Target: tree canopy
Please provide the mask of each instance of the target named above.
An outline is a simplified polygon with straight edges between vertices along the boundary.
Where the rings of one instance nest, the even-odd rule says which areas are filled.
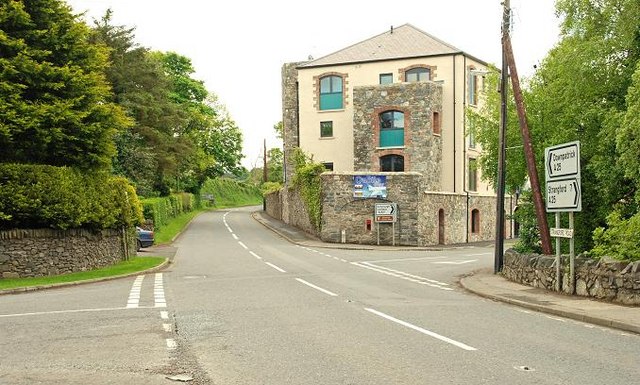
[[[616,226],[625,226],[625,220],[638,213],[638,189],[640,182],[638,167],[638,138],[640,134],[638,114],[640,96],[638,91],[640,52],[640,0],[558,0],[556,4],[557,12],[562,19],[561,40],[549,53],[528,83],[525,99],[539,173],[543,172],[544,147],[577,140],[581,142],[581,162],[583,211],[576,214],[576,247],[580,250],[589,250],[594,246],[593,233],[596,228],[608,226],[607,219],[614,210],[620,215]],[[497,96],[489,94],[487,108],[478,114],[469,113],[477,123],[479,141],[487,152],[480,162],[487,176],[495,181],[497,152]],[[521,150],[507,150],[507,185],[513,189],[523,184],[526,179]],[[522,144],[514,138],[519,126],[514,121],[515,109],[510,107],[507,147]],[[496,88],[486,87],[490,91]]]
[[[30,163],[77,167],[87,169],[104,169],[110,166],[112,157],[116,152],[113,140],[115,134],[132,124],[121,107],[111,100],[111,90],[105,76],[108,52],[104,45],[90,43],[90,29],[72,15],[68,6],[58,0],[28,0],[24,1],[3,1],[0,7],[0,111],[0,162]]]

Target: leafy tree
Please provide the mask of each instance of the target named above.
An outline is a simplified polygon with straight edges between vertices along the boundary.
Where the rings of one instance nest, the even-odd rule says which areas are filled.
[[[72,14],[69,6],[58,0],[27,0],[23,1],[3,1],[0,6],[0,118],[0,162],[36,163],[73,166],[88,169],[103,169],[109,166],[115,151],[113,138],[116,133],[130,125],[122,109],[110,100],[111,91],[104,74],[107,64],[107,51],[104,46],[90,43],[90,29]]]
[[[561,41],[549,53],[529,83],[525,98],[539,172],[543,171],[544,147],[579,139],[581,143],[581,164],[583,213],[576,213],[576,249],[589,250],[593,245],[592,233],[595,228],[606,225],[606,219],[613,207],[624,207],[623,217],[630,217],[636,210],[635,206],[619,204],[632,201],[637,189],[633,174],[626,166],[626,159],[635,157],[633,126],[636,114],[626,112],[633,107],[632,78],[640,58],[640,0],[558,0],[556,4],[558,13],[563,19]],[[483,148],[490,150],[489,157],[497,154],[493,149],[497,140],[495,127],[480,121],[479,134]],[[507,155],[507,185],[517,184],[521,180],[519,176],[510,182],[509,173],[520,174],[519,167],[511,162],[518,157],[508,150]],[[480,163],[490,176],[495,160],[485,158],[486,162]],[[483,115],[493,117],[499,106],[488,95],[493,114]],[[515,125],[510,117],[508,136]],[[509,138],[507,146],[514,146]]]

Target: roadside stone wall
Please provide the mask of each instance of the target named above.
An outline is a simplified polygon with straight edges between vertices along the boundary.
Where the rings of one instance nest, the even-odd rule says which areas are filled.
[[[321,174],[323,188],[322,195],[323,214],[320,238],[325,242],[340,243],[342,239],[342,231],[345,231],[346,243],[359,244],[377,244],[377,230],[374,218],[375,203],[393,202],[398,204],[398,217],[395,226],[395,244],[419,246],[424,243],[418,222],[421,197],[422,175],[418,173],[370,173],[377,175],[386,175],[386,182],[388,194],[386,199],[357,198],[353,196],[354,187],[353,180],[354,175],[367,175],[367,172],[345,173],[338,173],[330,172]],[[393,245],[393,224],[379,223],[380,245]],[[368,220],[371,224],[370,231],[366,225]]]
[[[391,154],[402,155],[404,159],[405,171],[423,173],[424,189],[439,191],[441,187],[442,159],[442,141],[440,135],[433,132],[433,112],[442,113],[442,85],[434,82],[417,82],[415,83],[397,83],[386,85],[354,87],[353,101],[354,107],[353,127],[354,141],[354,170],[376,172],[380,171],[379,157]],[[405,117],[404,128],[404,146],[389,148],[379,148],[380,134],[380,113],[389,110],[397,110],[403,112]]]
[[[298,190],[292,187],[288,188],[285,187],[281,190],[282,220],[286,223],[301,229],[310,234],[317,237],[320,235],[310,221],[308,212]]]
[[[282,205],[281,190],[277,190],[279,191],[272,192],[264,196],[266,209],[266,213],[270,216],[278,220],[282,220]]]
[[[575,262],[576,282],[576,295],[630,305],[640,306],[640,261],[632,262],[625,262],[600,260],[578,257]],[[520,254],[510,248],[505,252],[504,259],[503,276],[509,280],[530,286],[553,291],[556,285],[556,277],[555,256],[548,256],[533,254]],[[562,291],[570,294],[569,277],[569,258],[565,254],[562,258]]]
[[[29,230],[15,229],[7,231],[0,231],[0,278],[20,278],[56,275],[81,271],[85,271],[112,265],[136,254],[135,231],[128,231],[123,241],[122,232],[115,230],[92,231],[81,229],[63,230],[41,229]]]

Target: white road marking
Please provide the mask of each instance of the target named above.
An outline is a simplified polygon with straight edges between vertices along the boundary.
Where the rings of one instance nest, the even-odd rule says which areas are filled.
[[[160,313],[161,319],[167,320],[168,318],[169,320],[169,315],[167,311],[161,311]]]
[[[234,233],[232,233],[232,235],[235,240],[239,240],[239,237]]]
[[[256,258],[260,260],[263,258],[261,257],[254,252],[253,251],[249,251],[250,254]]]
[[[154,292],[154,297],[155,307],[167,307],[164,291],[163,282],[163,273],[155,273]]]
[[[243,242],[239,241],[238,240],[238,244],[242,247],[247,250],[249,250],[249,249]]]
[[[476,259],[472,260],[456,261],[440,261],[432,262],[430,263],[437,264],[443,264],[456,265],[460,265],[468,263],[476,262],[478,260]]]
[[[368,262],[364,262],[364,264],[377,268],[389,271],[409,277],[417,279],[422,280],[439,285],[445,286],[449,286],[449,284],[442,282],[415,275],[401,271],[385,267],[375,265],[375,264]]]
[[[172,332],[172,326],[171,324],[163,323],[163,327],[164,331],[168,333],[171,332]]]
[[[131,288],[127,303],[126,308],[137,308],[139,305],[141,288],[145,275],[140,275],[136,277],[136,278]]]
[[[407,273],[399,272],[387,271],[393,269],[388,269],[373,265],[366,265],[363,263],[351,262],[351,264],[387,275],[391,276],[412,282],[447,291],[453,291],[454,289],[448,287],[442,286],[448,284],[440,282],[436,284],[431,282],[439,282],[425,278],[416,276],[412,276],[418,279],[410,277],[413,275]]]
[[[298,278],[296,278],[297,281],[303,284],[322,292],[328,295],[333,296],[338,296],[338,295],[330,291],[317,286],[306,281],[302,279]]]
[[[381,260],[365,261],[363,262],[380,263],[393,262],[414,261],[426,260],[439,259],[443,259],[447,257],[443,256],[435,256],[433,257],[419,257],[409,258],[389,259]]]
[[[177,348],[177,344],[175,340],[171,338],[168,338],[167,337],[166,342],[167,349],[171,350],[175,350]]]
[[[85,309],[63,310],[52,311],[23,313],[7,314],[0,315],[0,318],[8,318],[28,316],[48,315],[61,314],[83,313],[86,312],[99,312],[110,311],[125,310],[130,309],[127,307],[118,307],[114,308],[105,308]],[[147,309],[151,307],[137,307],[140,309]]]
[[[371,313],[401,325],[419,332],[455,346],[468,351],[474,351],[478,349],[470,346],[441,335],[436,333],[414,325],[409,323],[395,318],[386,314],[370,308],[365,308],[365,310]]]
[[[566,323],[567,321],[567,320],[560,318],[549,316],[544,316],[547,318],[553,320],[562,322]]]
[[[283,269],[269,262],[265,262],[265,264],[280,272],[285,273],[287,272]]]

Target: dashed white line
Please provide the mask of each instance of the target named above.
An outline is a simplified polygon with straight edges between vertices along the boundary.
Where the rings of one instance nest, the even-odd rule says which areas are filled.
[[[253,251],[249,251],[250,254],[256,258],[260,260],[262,260],[262,257],[261,257],[254,252]]]
[[[175,350],[177,348],[177,344],[175,340],[171,338],[168,338],[167,337],[166,342],[167,349],[171,350]]]
[[[136,277],[136,278],[131,288],[127,303],[126,308],[138,308],[139,306],[140,296],[142,284],[145,276],[144,275],[140,275]]]
[[[470,346],[428,330],[398,319],[373,309],[369,308],[365,308],[365,310],[371,313],[406,327],[437,339],[455,346],[468,351],[474,351],[478,349]]]
[[[246,250],[250,250],[249,249],[243,242],[239,241],[238,240],[238,244]]]
[[[298,278],[296,278],[297,281],[312,288],[331,296],[337,296],[339,295],[327,290],[320,287],[310,283],[302,279]]]
[[[232,233],[232,237],[236,240],[239,240],[239,237],[234,233]]]
[[[163,323],[163,327],[164,331],[168,333],[171,332],[172,332],[172,326],[171,324]]]
[[[436,281],[430,280],[426,278],[416,276],[412,276],[418,278],[412,278],[410,274],[402,272],[398,272],[388,271],[393,269],[386,269],[382,267],[373,265],[369,265],[362,263],[355,262],[351,262],[351,264],[387,275],[405,280],[427,286],[447,291],[453,291],[454,289],[447,287],[442,285],[449,285],[445,283],[431,283]]]
[[[283,269],[269,262],[265,262],[265,264],[280,272],[285,273],[287,272]]]
[[[169,319],[169,315],[167,311],[161,311],[160,314],[161,319],[165,320]]]

